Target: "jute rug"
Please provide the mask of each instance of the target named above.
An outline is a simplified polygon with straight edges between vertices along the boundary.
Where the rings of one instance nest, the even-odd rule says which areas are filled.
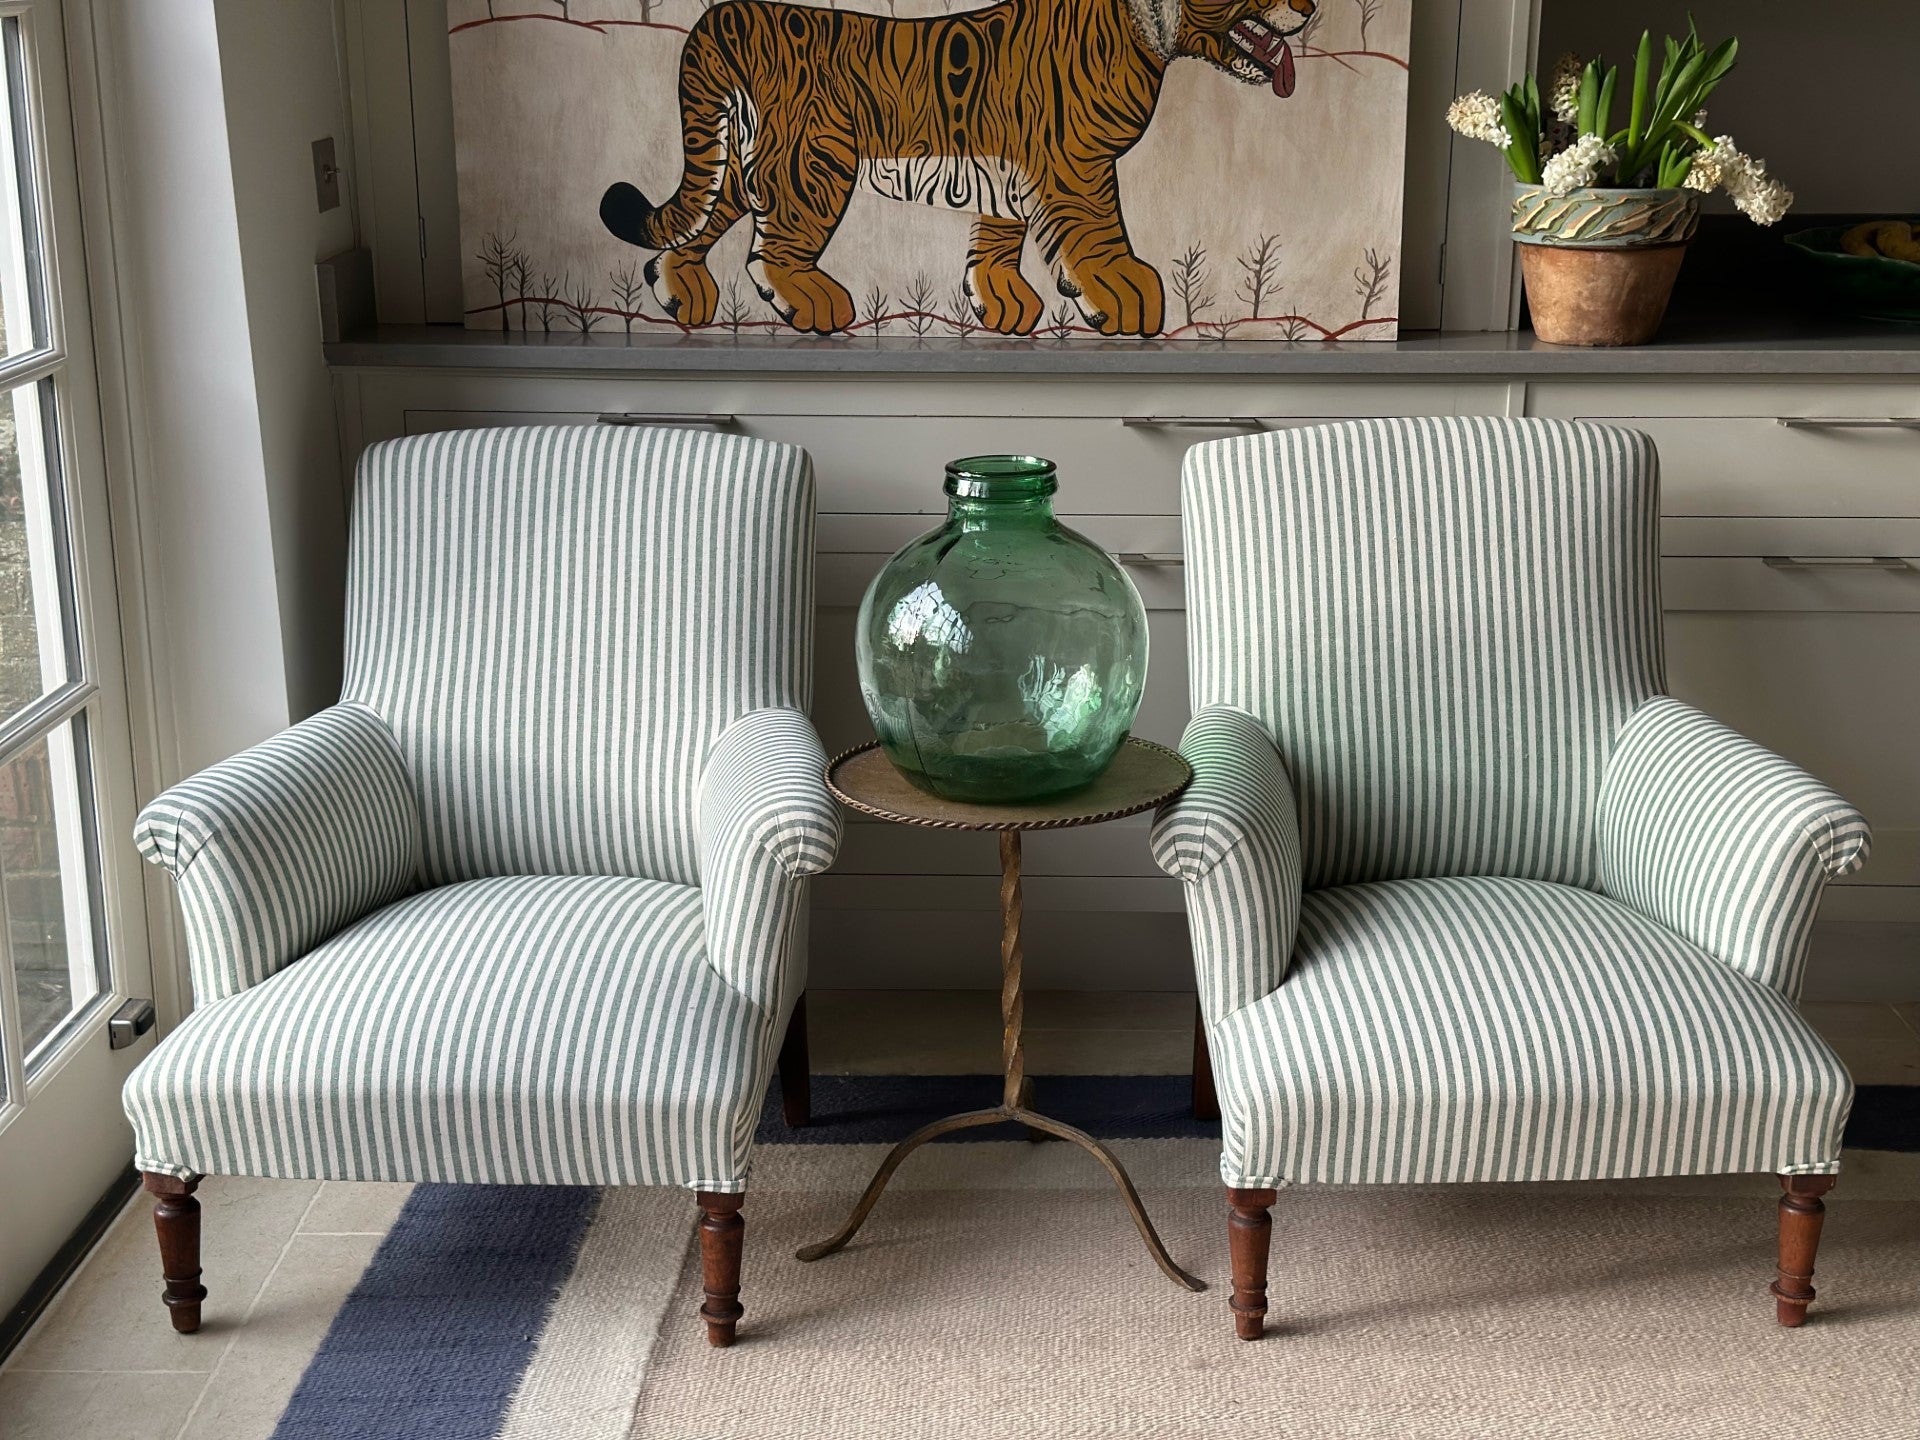
[[[1814,1322],[1794,1333],[1774,1325],[1770,1298],[1772,1201],[1765,1181],[1697,1185],[1550,1186],[1284,1192],[1275,1210],[1270,1334],[1257,1344],[1236,1341],[1227,1315],[1223,1201],[1215,1187],[1142,1187],[1171,1251],[1212,1287],[1202,1296],[1179,1291],[1151,1266],[1110,1190],[1090,1184],[1055,1190],[1025,1182],[1035,1159],[1018,1144],[976,1148],[967,1188],[912,1188],[888,1196],[852,1248],[809,1266],[787,1261],[794,1247],[836,1229],[850,1195],[762,1187],[741,1344],[716,1357],[685,1318],[700,1303],[697,1268],[684,1269],[627,1432],[636,1437],[1075,1437],[1727,1437],[1790,1433],[1911,1440],[1920,1434],[1920,1207],[1915,1166],[1889,1186],[1851,1175],[1833,1195]]]
[[[1724,1437],[1796,1433],[1850,1440],[1920,1440],[1920,1154],[1854,1150],[1830,1205],[1813,1322],[1797,1333],[1776,1327],[1769,1297],[1776,1184],[1766,1176],[1556,1185],[1283,1191],[1275,1211],[1269,1336],[1254,1345],[1235,1341],[1226,1307],[1227,1263],[1216,1141],[1199,1137],[1116,1140],[1171,1251],[1211,1287],[1198,1296],[1174,1287],[1150,1262],[1102,1171],[1074,1147],[1001,1140],[932,1145],[909,1160],[856,1242],[841,1254],[804,1266],[792,1251],[835,1230],[886,1146],[823,1142],[817,1129],[802,1143],[763,1143],[748,1201],[741,1340],[728,1352],[705,1345],[690,1201],[678,1192],[419,1187],[281,1417],[281,1440],[464,1436],[549,1440],[841,1440],[1108,1437]]]

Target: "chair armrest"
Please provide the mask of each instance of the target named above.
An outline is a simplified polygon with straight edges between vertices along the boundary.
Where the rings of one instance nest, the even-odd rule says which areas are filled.
[[[836,856],[841,836],[841,814],[825,784],[827,758],[809,720],[796,709],[770,708],[744,714],[730,724],[709,754],[699,787],[698,810],[699,850],[708,960],[731,985],[774,1016],[799,979],[782,973],[803,908],[805,878],[826,869]]]
[[[1297,807],[1289,774],[1270,734],[1256,718],[1230,707],[1212,706],[1197,712],[1184,732],[1179,749],[1195,770],[1192,784],[1157,814],[1150,841],[1154,858],[1163,870],[1183,881],[1203,1013],[1210,1023],[1268,994],[1283,981],[1297,933],[1302,885]]]
[[[176,878],[196,1002],[209,1004],[265,980],[333,934],[414,887],[421,841],[417,810],[401,752],[383,720],[366,706],[341,703],[176,785],[150,803],[137,818],[134,839],[141,853]]]
[[[1642,704],[1623,727],[1604,773],[1597,813],[1601,882],[1606,893],[1673,930],[1750,977],[1795,999],[1802,981],[1808,941],[1822,891],[1829,880],[1859,868],[1869,855],[1870,831],[1860,812],[1797,767],[1672,697],[1657,697]]]

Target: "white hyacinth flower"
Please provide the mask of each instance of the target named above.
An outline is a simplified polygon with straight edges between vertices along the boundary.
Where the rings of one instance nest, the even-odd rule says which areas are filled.
[[[1694,156],[1683,184],[1688,188],[1704,193],[1723,188],[1740,211],[1757,224],[1772,225],[1787,213],[1794,201],[1792,191],[1767,173],[1764,161],[1747,155],[1738,149],[1731,136],[1721,136]]]
[[[1580,89],[1584,66],[1577,56],[1569,52],[1562,55],[1554,66],[1549,88],[1550,103],[1554,115],[1562,122],[1572,124],[1577,121],[1579,113]]]
[[[1447,111],[1447,124],[1457,133],[1467,138],[1486,142],[1504,149],[1511,145],[1513,139],[1503,124],[1498,101],[1484,92],[1476,91],[1456,98]]]
[[[1600,136],[1585,135],[1546,162],[1542,169],[1542,184],[1549,194],[1562,197],[1577,189],[1593,185],[1602,166],[1613,162],[1618,157]]]
[[[1774,224],[1785,215],[1794,203],[1794,193],[1778,180],[1766,175],[1763,166],[1756,165],[1756,171],[1737,188],[1728,188],[1737,208],[1756,224],[1767,226]]]

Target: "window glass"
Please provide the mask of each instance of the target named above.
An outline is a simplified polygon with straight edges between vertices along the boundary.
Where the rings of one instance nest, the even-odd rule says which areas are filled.
[[[83,808],[84,779],[77,723],[61,726],[0,768],[0,911],[6,922],[5,954],[12,970],[28,1064],[73,1014],[86,1007],[102,990],[91,918],[91,870]]]

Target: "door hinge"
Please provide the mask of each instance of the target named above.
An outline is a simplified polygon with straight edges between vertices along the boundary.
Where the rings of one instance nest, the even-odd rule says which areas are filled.
[[[129,1047],[153,1028],[155,1021],[155,1009],[150,999],[134,998],[124,1002],[109,1019],[107,1029],[110,1049],[118,1050]]]

